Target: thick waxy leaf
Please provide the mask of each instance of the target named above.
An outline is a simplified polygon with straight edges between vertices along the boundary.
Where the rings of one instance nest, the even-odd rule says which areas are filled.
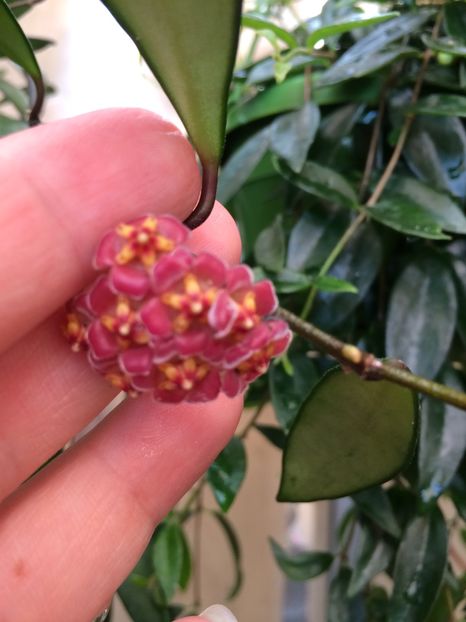
[[[303,213],[291,231],[287,252],[287,268],[297,272],[313,267],[320,267],[327,257],[348,225],[349,215],[347,211],[339,208],[331,208],[313,205],[312,208]]]
[[[0,41],[0,54],[5,56],[19,65],[33,78],[38,81],[42,81],[41,72],[28,39],[22,30],[16,19],[5,0],[0,0],[0,28],[2,35]]]
[[[358,204],[356,193],[344,177],[332,169],[320,165],[315,162],[306,162],[306,163],[299,174],[295,173],[282,159],[277,162],[277,168],[281,175],[282,175],[294,185],[312,195],[320,198],[327,202],[333,202],[340,205],[352,208]]]
[[[186,569],[184,568],[185,552],[186,545],[180,525],[176,522],[168,521],[160,530],[155,539],[152,560],[156,576],[162,588],[168,602],[171,598],[176,588],[179,584],[181,579],[185,579]]]
[[[450,117],[418,116],[412,126],[403,154],[409,166],[418,178],[440,189],[444,189],[456,196],[463,197],[466,193],[466,134],[460,119]]]
[[[356,558],[353,573],[348,588],[348,597],[354,597],[375,577],[387,568],[393,555],[393,549],[385,540],[376,538],[368,528],[362,528],[356,552]]]
[[[287,552],[274,540],[270,538],[270,543],[274,557],[282,571],[292,580],[297,581],[305,581],[316,577],[328,570],[333,561],[333,555],[330,553],[317,551],[301,552],[293,554]]]
[[[286,442],[286,436],[282,429],[275,426],[258,424],[255,424],[255,428],[276,447],[281,450],[283,450],[285,446]]]
[[[391,503],[385,491],[380,487],[376,487],[365,490],[363,490],[353,495],[353,499],[356,504],[358,509],[361,511],[387,533],[396,538],[400,537],[401,534],[400,527],[395,516]]]
[[[313,284],[318,290],[323,291],[337,293],[351,293],[355,294],[358,293],[358,289],[351,283],[343,279],[340,279],[330,275],[326,275],[324,276],[318,276],[313,279]]]
[[[466,117],[466,96],[451,94],[432,94],[418,100],[416,104],[407,107],[407,111],[418,114],[424,114],[440,116]]]
[[[425,33],[422,37],[423,43],[428,47],[438,52],[441,52],[455,56],[466,57],[466,45],[462,40],[458,41],[454,39],[446,37],[440,38],[434,38],[426,34]]]
[[[320,115],[319,108],[312,102],[307,102],[300,110],[282,116],[276,119],[271,127],[271,147],[272,151],[287,162],[290,167],[295,173],[299,173],[302,169],[305,162],[310,147],[314,140],[320,121]]]
[[[330,272],[331,276],[351,282],[357,289],[357,294],[351,293],[339,293],[321,292],[317,298],[312,317],[313,321],[324,328],[331,329],[341,323],[365,297],[372,283],[378,272],[382,256],[382,247],[379,237],[371,225],[367,225],[360,228],[334,265]]]
[[[445,523],[441,512],[435,507],[429,514],[417,517],[411,522],[406,531],[398,550],[394,573],[394,586],[389,613],[388,622],[424,622],[435,600],[440,588],[447,560],[448,535]]]
[[[277,419],[283,429],[287,431],[292,424],[303,402],[308,396],[319,377],[314,364],[302,349],[297,347],[294,342],[288,354],[293,370],[293,375],[290,377],[286,372],[281,364],[273,364],[270,369],[269,374],[269,386],[273,405]]]
[[[170,622],[170,618],[168,610],[157,605],[152,597],[150,592],[145,588],[133,583],[129,579],[118,589],[118,594],[126,610],[133,620],[137,620],[137,622]]]
[[[262,230],[258,237],[254,246],[254,253],[257,263],[267,269],[274,272],[278,272],[283,268],[285,259],[285,240],[282,222],[282,217],[278,216],[270,226]]]
[[[298,44],[296,38],[289,32],[263,16],[264,15],[253,13],[246,13],[242,18],[242,25],[260,32],[263,31],[270,31],[279,39],[283,41],[289,48],[295,48]]]
[[[226,516],[219,512],[212,512],[212,516],[218,521],[219,525],[223,531],[231,551],[234,564],[234,580],[231,588],[227,596],[227,599],[232,599],[237,595],[241,587],[243,578],[242,564],[240,543],[230,522]]]
[[[466,448],[466,413],[458,408],[427,397],[423,402],[418,460],[419,470],[419,487],[424,500],[428,501],[442,494],[454,476],[460,463]],[[463,390],[461,383],[453,372],[446,372],[442,378],[442,382],[459,390]]]
[[[324,39],[360,28],[372,26],[388,21],[399,15],[397,12],[389,12],[382,15],[378,15],[371,17],[363,17],[357,16],[347,20],[337,21],[314,30],[309,36],[306,42],[306,47],[313,48],[316,43],[321,40]]]
[[[229,201],[244,184],[250,176],[261,160],[269,147],[270,139],[270,128],[267,127],[248,138],[233,154],[224,165],[221,170],[218,189],[218,197],[221,202],[225,204]]]
[[[445,28],[449,37],[462,41],[466,46],[466,4],[460,0],[461,1],[449,2],[444,6],[444,22]]]
[[[207,479],[211,487],[217,501],[222,510],[226,512],[232,504],[245,476],[246,468],[246,456],[243,441],[238,437],[233,437],[229,443],[210,467],[207,473]]]
[[[431,378],[436,375],[444,361],[449,349],[455,328],[457,311],[457,299],[453,277],[447,263],[437,256],[433,255],[419,257],[406,266],[394,286],[389,303],[386,333],[386,351],[388,356],[401,359],[414,373]]]
[[[134,41],[152,71],[163,87],[179,114],[203,162],[218,164],[223,147],[226,113],[226,102],[236,50],[241,10],[241,0],[202,0],[202,11],[198,4],[187,0],[131,0],[101,0]]]
[[[278,501],[307,501],[340,497],[388,480],[398,473],[411,458],[416,438],[417,422],[417,401],[415,395],[409,390],[385,381],[365,381],[354,374],[347,374],[336,368],[327,373],[315,387],[308,398],[303,404],[289,434],[283,460],[283,471],[278,497]]]

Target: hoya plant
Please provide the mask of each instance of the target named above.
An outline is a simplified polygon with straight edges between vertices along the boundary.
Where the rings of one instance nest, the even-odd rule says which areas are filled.
[[[330,551],[289,552],[283,544],[271,540],[270,553],[290,581],[307,581],[328,572],[328,622],[457,622],[465,620],[466,564],[465,542],[466,498],[466,130],[466,3],[461,0],[439,2],[328,0],[318,18],[301,19],[292,2],[258,0],[247,13],[239,0],[203,0],[203,11],[191,0],[103,0],[106,6],[133,40],[180,115],[199,158],[203,186],[198,205],[184,225],[165,223],[168,239],[183,238],[208,217],[216,197],[229,208],[241,231],[244,262],[254,269],[255,285],[248,270],[244,289],[228,289],[235,280],[213,264],[170,249],[154,269],[151,283],[173,282],[181,264],[206,276],[230,295],[226,324],[218,291],[208,304],[207,321],[218,342],[231,334],[222,332],[249,295],[264,311],[256,314],[273,345],[255,373],[247,376],[248,422],[225,448],[184,501],[158,526],[141,560],[118,592],[134,622],[169,621],[199,606],[180,606],[176,596],[196,579],[186,526],[208,512],[215,517],[230,545],[236,574],[229,598],[235,597],[248,573],[241,560],[241,539],[227,515],[246,475],[246,441],[249,434],[259,433],[282,452],[283,462],[276,502],[299,503],[345,498],[345,509]],[[38,123],[45,87],[34,52],[47,42],[27,39],[16,19],[34,2],[0,1],[0,51],[28,76],[28,89],[17,88],[2,78],[0,89],[9,111],[0,117],[2,134]],[[170,340],[174,328],[158,293],[136,310],[155,336],[162,330],[188,372],[190,354]],[[136,298],[146,296],[148,285],[112,264],[134,231],[122,228],[108,264],[108,244],[98,253],[116,287],[130,287]],[[107,326],[91,303],[89,325],[70,323],[76,350],[86,339],[98,360]],[[245,375],[222,357],[222,383],[195,392],[195,378],[190,376],[176,398],[205,400],[232,389],[232,374]],[[253,34],[250,49],[234,64],[240,25]],[[211,487],[219,508],[212,512],[202,502],[202,489]],[[200,339],[195,355],[212,364],[212,351]],[[265,404],[273,403],[276,425],[261,423]],[[285,321],[294,333],[289,350],[285,350]],[[148,389],[133,379],[127,390]],[[124,372],[137,360],[125,356]],[[270,281],[278,294],[279,308],[274,300]],[[157,400],[168,396],[157,389]]]

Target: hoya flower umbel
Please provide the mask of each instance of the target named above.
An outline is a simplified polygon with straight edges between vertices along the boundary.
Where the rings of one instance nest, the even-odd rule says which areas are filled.
[[[251,270],[245,265],[230,267],[222,260],[208,253],[194,254],[185,244],[188,240],[189,230],[173,217],[148,215],[120,225],[104,236],[98,247],[94,264],[102,271],[93,284],[73,300],[68,311],[64,330],[74,351],[87,349],[90,364],[116,387],[134,395],[150,391],[157,400],[168,402],[205,402],[216,398],[221,391],[232,397],[244,390],[250,382],[266,371],[271,359],[285,352],[290,340],[290,332],[285,322],[271,317],[278,304],[272,284],[266,280],[254,283]]]

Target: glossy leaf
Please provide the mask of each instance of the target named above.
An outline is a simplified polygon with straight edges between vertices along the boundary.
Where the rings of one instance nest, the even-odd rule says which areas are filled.
[[[313,283],[313,279],[308,275],[302,273],[294,272],[285,268],[275,275],[272,278],[277,293],[291,293],[309,289]]]
[[[457,286],[458,306],[460,310],[457,320],[457,329],[465,345],[466,343],[466,315],[463,311],[466,307],[466,262],[459,259],[454,259],[453,264],[456,284]]]
[[[291,169],[297,174],[301,171],[306,160],[309,149],[314,139],[319,126],[320,118],[319,108],[312,102],[307,102],[300,110],[278,117],[271,126],[271,141],[270,146],[273,152],[287,162]]]
[[[192,569],[192,562],[190,548],[183,531],[181,527],[180,533],[182,544],[182,560],[181,569],[178,582],[179,586],[182,590],[186,589],[189,583],[191,577]]]
[[[466,96],[453,94],[446,94],[431,94],[418,100],[416,104],[408,106],[406,110],[411,113],[441,116],[466,117]]]
[[[283,268],[285,259],[285,240],[282,222],[282,217],[278,216],[270,226],[262,230],[258,237],[254,246],[254,253],[257,263],[267,269],[274,272],[278,272]]]
[[[308,396],[319,377],[314,364],[302,349],[296,347],[294,342],[288,354],[293,370],[293,375],[289,376],[286,372],[281,364],[272,364],[269,373],[269,385],[272,402],[277,420],[285,431],[289,429],[293,422],[303,402]]]
[[[390,20],[399,15],[397,12],[387,12],[387,13],[370,17],[354,17],[348,20],[337,21],[317,29],[312,32],[307,39],[306,43],[306,47],[313,48],[318,41],[357,29],[376,25]]]
[[[451,481],[455,474],[466,449],[466,417],[464,411],[437,400],[426,398],[423,403],[422,409],[420,441],[418,458],[419,474],[419,486],[424,501],[429,501],[443,493]],[[459,390],[463,390],[462,384],[453,372],[446,372],[442,378],[442,382]]]
[[[276,447],[281,450],[283,450],[285,446],[286,442],[286,436],[282,429],[275,426],[259,424],[255,424],[255,428]]]
[[[118,595],[131,619],[140,622],[170,622],[170,618],[168,610],[162,608],[154,602],[150,592],[144,587],[135,584],[128,580],[118,589]]]
[[[358,509],[387,533],[396,538],[400,538],[401,530],[386,492],[380,486],[360,491],[352,497]]]
[[[411,391],[385,381],[365,381],[354,374],[347,374],[336,368],[326,374],[318,383],[302,406],[289,434],[283,460],[283,471],[278,497],[278,501],[309,501],[345,496],[390,479],[403,468],[411,458],[416,438],[417,422],[417,400]]]
[[[342,566],[331,582],[330,586],[327,622],[354,622],[354,618],[352,614],[350,601],[347,596],[347,593],[352,573],[351,569],[345,566]]]
[[[447,37],[434,38],[430,35],[424,34],[422,38],[423,43],[429,48],[438,52],[441,52],[455,56],[466,57],[466,44],[461,41],[457,41],[451,38]]]
[[[406,531],[399,547],[394,570],[394,587],[389,611],[388,622],[424,622],[436,598],[440,588],[447,561],[448,535],[444,519],[440,511],[436,507],[426,515],[417,517],[411,522]]]
[[[444,361],[450,346],[455,328],[457,311],[457,299],[454,282],[448,264],[433,254],[428,256],[422,256],[407,264],[393,288],[389,304],[386,331],[386,352],[389,357],[402,359],[414,373],[431,378],[436,375]]]
[[[223,147],[226,113],[226,102],[236,51],[241,11],[241,0],[203,0],[202,9],[188,0],[172,0],[165,2],[161,0],[101,0],[134,41],[146,62],[163,87],[181,118],[203,162],[218,164]]]
[[[239,147],[222,167],[219,180],[218,193],[218,197],[221,202],[226,204],[245,183],[259,163],[268,149],[270,141],[270,130],[268,127],[254,134],[249,138]]]
[[[355,555],[355,559],[354,568],[348,588],[348,597],[350,598],[355,596],[366,587],[368,583],[387,568],[391,560],[393,553],[392,547],[383,539],[378,539],[367,527],[362,529],[360,535]]]
[[[42,80],[41,72],[30,43],[5,0],[0,0],[0,27],[2,35],[0,41],[0,54],[5,56],[20,66],[33,78],[38,81]]]
[[[358,203],[356,193],[344,177],[332,169],[320,165],[315,162],[306,162],[306,163],[299,174],[295,173],[282,159],[277,162],[277,170],[291,183],[302,190],[327,202],[333,202],[337,204],[351,208],[355,207]]]
[[[269,541],[276,561],[281,569],[290,580],[297,581],[305,581],[316,577],[327,571],[333,562],[333,557],[332,553],[317,551],[301,552],[292,554],[287,552],[274,540],[270,537]]]
[[[171,599],[181,579],[185,580],[186,569],[184,568],[185,552],[185,544],[183,535],[179,524],[175,522],[168,520],[158,533],[155,539],[152,559],[156,576],[162,588],[167,601]]]
[[[234,580],[231,588],[227,596],[227,600],[234,598],[238,593],[241,587],[243,579],[242,562],[240,543],[230,522],[226,516],[219,512],[212,511],[212,516],[216,519],[226,538],[232,554],[234,565]]]
[[[418,116],[414,121],[403,153],[407,163],[416,176],[423,181],[441,190],[445,190],[456,196],[461,197],[466,194],[466,134],[460,119],[449,117]]]
[[[462,1],[456,1],[452,2],[448,2],[444,8],[444,23],[446,31],[449,37],[461,41],[466,45],[466,4]]]
[[[313,279],[313,286],[322,291],[337,293],[348,293],[357,294],[359,289],[351,283],[343,279],[340,279],[330,275],[326,275],[324,276],[318,276]]]
[[[272,58],[267,58],[258,62],[250,69],[246,80],[247,84],[258,84],[274,80],[276,75],[276,60]],[[297,54],[297,55],[290,59],[289,63],[290,69],[288,74],[293,73],[307,66],[320,67],[328,67],[329,61],[323,58]]]
[[[243,442],[239,437],[233,437],[226,447],[219,455],[209,469],[207,473],[207,479],[217,501],[223,512],[227,512],[233,502],[245,476],[246,468],[246,455]]]
[[[282,28],[273,22],[265,18],[263,15],[255,13],[247,13],[243,15],[241,22],[243,26],[253,29],[258,32],[270,30],[277,38],[281,40],[290,48],[297,47],[298,43],[295,37],[289,32],[283,28]]]

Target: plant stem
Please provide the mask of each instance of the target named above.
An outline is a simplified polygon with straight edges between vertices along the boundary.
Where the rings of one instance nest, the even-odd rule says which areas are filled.
[[[202,599],[201,570],[201,559],[202,537],[202,525],[203,503],[202,495],[203,487],[201,486],[196,500],[194,529],[193,540],[194,574],[193,572],[193,605],[195,609],[199,609],[201,605]]]
[[[280,307],[279,314],[297,334],[312,342],[317,348],[336,359],[345,369],[350,369],[362,377],[369,380],[388,380],[394,383],[443,401],[466,411],[466,394],[452,388],[411,373],[406,369],[401,361],[382,361],[374,355],[363,350],[352,344],[346,343],[323,331],[287,310]]]
[[[254,413],[249,421],[243,430],[239,435],[240,440],[244,440],[253,426],[254,426],[257,421],[262,413],[263,409],[268,402],[268,396],[267,399],[263,400],[257,407]]]

